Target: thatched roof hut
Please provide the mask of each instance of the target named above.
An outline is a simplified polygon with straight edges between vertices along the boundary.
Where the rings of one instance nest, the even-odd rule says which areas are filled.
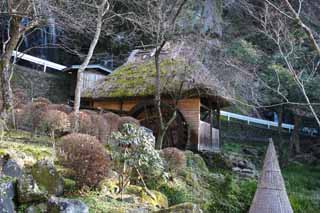
[[[218,80],[213,76],[210,73],[201,62],[196,59],[194,59],[191,50],[183,46],[176,45],[175,48],[168,48],[161,53],[161,61],[160,65],[161,71],[161,90],[162,96],[175,97],[179,92],[183,98],[196,96],[199,97],[220,99],[221,106],[227,104],[227,93],[220,84]],[[126,99],[130,98],[154,96],[155,92],[155,81],[156,71],[154,61],[154,49],[147,50],[134,50],[127,63],[117,69],[111,74],[101,81],[93,88],[88,89],[83,92],[82,97],[96,99]]]
[[[262,173],[259,181],[257,190],[254,197],[249,213],[293,213],[292,207],[291,207],[286,190],[284,181],[282,176],[275,149],[273,142],[271,140],[268,148],[264,162]]]
[[[202,110],[213,112],[215,109],[219,121],[219,112],[221,108],[229,104],[226,92],[215,77],[206,68],[198,59],[192,48],[185,46],[184,43],[179,43],[173,46],[166,46],[162,52],[160,58],[161,77],[160,84],[163,108],[164,112],[165,120],[169,119],[172,114],[172,110],[178,109],[178,115],[175,122],[170,126],[166,138],[169,142],[164,146],[176,146],[181,149],[188,148],[198,150],[201,138],[206,138],[211,143],[213,139],[212,133],[204,132],[208,135],[205,137],[200,137],[201,130],[200,114]],[[113,111],[132,116],[140,120],[142,125],[149,127],[157,136],[159,124],[157,116],[157,111],[154,107],[155,81],[156,72],[154,58],[155,49],[141,49],[133,51],[129,58],[127,63],[117,69],[103,80],[97,83],[95,87],[87,89],[82,93],[83,101],[86,101],[91,108],[100,108]],[[209,124],[209,129],[213,129],[213,124]]]

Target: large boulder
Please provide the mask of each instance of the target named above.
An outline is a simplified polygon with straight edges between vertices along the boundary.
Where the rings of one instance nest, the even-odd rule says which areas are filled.
[[[200,209],[200,207],[195,204],[191,203],[183,203],[181,204],[175,205],[169,208],[158,211],[156,212],[159,213],[200,213],[204,212]]]
[[[17,178],[21,177],[22,173],[22,169],[20,167],[17,163],[17,162],[11,159],[8,160],[4,162],[6,163],[3,164],[2,171],[4,175],[11,177]]]
[[[64,182],[62,177],[58,172],[57,170],[51,162],[46,160],[40,160],[32,167],[31,172],[33,177],[39,186],[45,188],[48,192],[48,193],[56,196],[60,196],[63,194],[64,190]]]
[[[89,212],[89,208],[81,201],[80,200],[70,199],[60,198],[52,196],[48,201],[48,213],[87,213]]]
[[[40,189],[34,180],[32,176],[32,175],[27,174],[23,174],[17,181],[17,199],[20,204],[35,202],[43,201],[46,200],[47,194],[47,192],[45,191],[40,190]]]
[[[4,181],[0,179],[0,188],[0,212],[6,213],[10,213],[15,212],[15,205],[13,200],[15,195],[15,187],[13,182],[11,181],[7,181],[1,182]]]

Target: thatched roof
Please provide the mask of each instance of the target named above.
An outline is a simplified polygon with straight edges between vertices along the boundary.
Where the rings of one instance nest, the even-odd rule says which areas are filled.
[[[286,213],[293,213],[293,211],[288,198],[280,168],[276,154],[275,148],[271,140],[266,154],[264,162],[262,174],[259,181],[257,190],[254,197],[249,213],[279,213],[277,212]]]
[[[183,96],[218,97],[227,97],[226,93],[219,83],[201,63],[195,59],[194,60],[190,47],[189,49],[182,45],[177,45],[173,48],[166,48],[161,54],[161,61],[160,65],[161,71],[161,90],[163,95],[176,96],[181,93]],[[83,92],[82,97],[95,99],[122,98],[153,96],[155,92],[155,80],[156,72],[154,60],[154,49],[150,49],[148,50],[135,50],[129,58],[127,63],[117,69],[103,80],[97,83],[96,87],[87,90]]]

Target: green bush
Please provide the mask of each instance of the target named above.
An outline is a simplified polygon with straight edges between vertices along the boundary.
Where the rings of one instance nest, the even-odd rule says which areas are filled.
[[[244,180],[237,182],[233,179],[231,175],[227,175],[223,183],[221,184],[211,183],[212,196],[206,207],[206,211],[214,213],[230,212],[237,213],[244,213],[248,212],[252,200],[255,192],[257,183],[253,180]]]
[[[186,202],[191,201],[191,196],[186,189],[183,188],[178,186],[179,187],[172,187],[166,184],[163,184],[159,189],[159,191],[163,193],[167,197],[169,205],[170,206]]]

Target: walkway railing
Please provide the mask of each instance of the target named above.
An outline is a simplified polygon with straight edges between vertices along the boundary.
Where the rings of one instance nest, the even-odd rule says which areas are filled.
[[[248,123],[249,126],[251,123],[256,124],[264,125],[268,127],[268,128],[273,127],[278,127],[278,122],[271,121],[255,118],[247,116],[241,115],[234,113],[227,112],[225,111],[220,111],[221,115],[227,117],[229,122],[231,118],[244,121]],[[294,125],[288,124],[283,123],[281,128],[288,129],[289,132],[293,130],[294,129]]]
[[[62,65],[49,61],[36,57],[23,53],[17,51],[13,51],[13,57],[20,58],[27,61],[44,66],[43,71],[45,72],[47,67],[57,70],[61,71],[67,68],[66,66]]]

